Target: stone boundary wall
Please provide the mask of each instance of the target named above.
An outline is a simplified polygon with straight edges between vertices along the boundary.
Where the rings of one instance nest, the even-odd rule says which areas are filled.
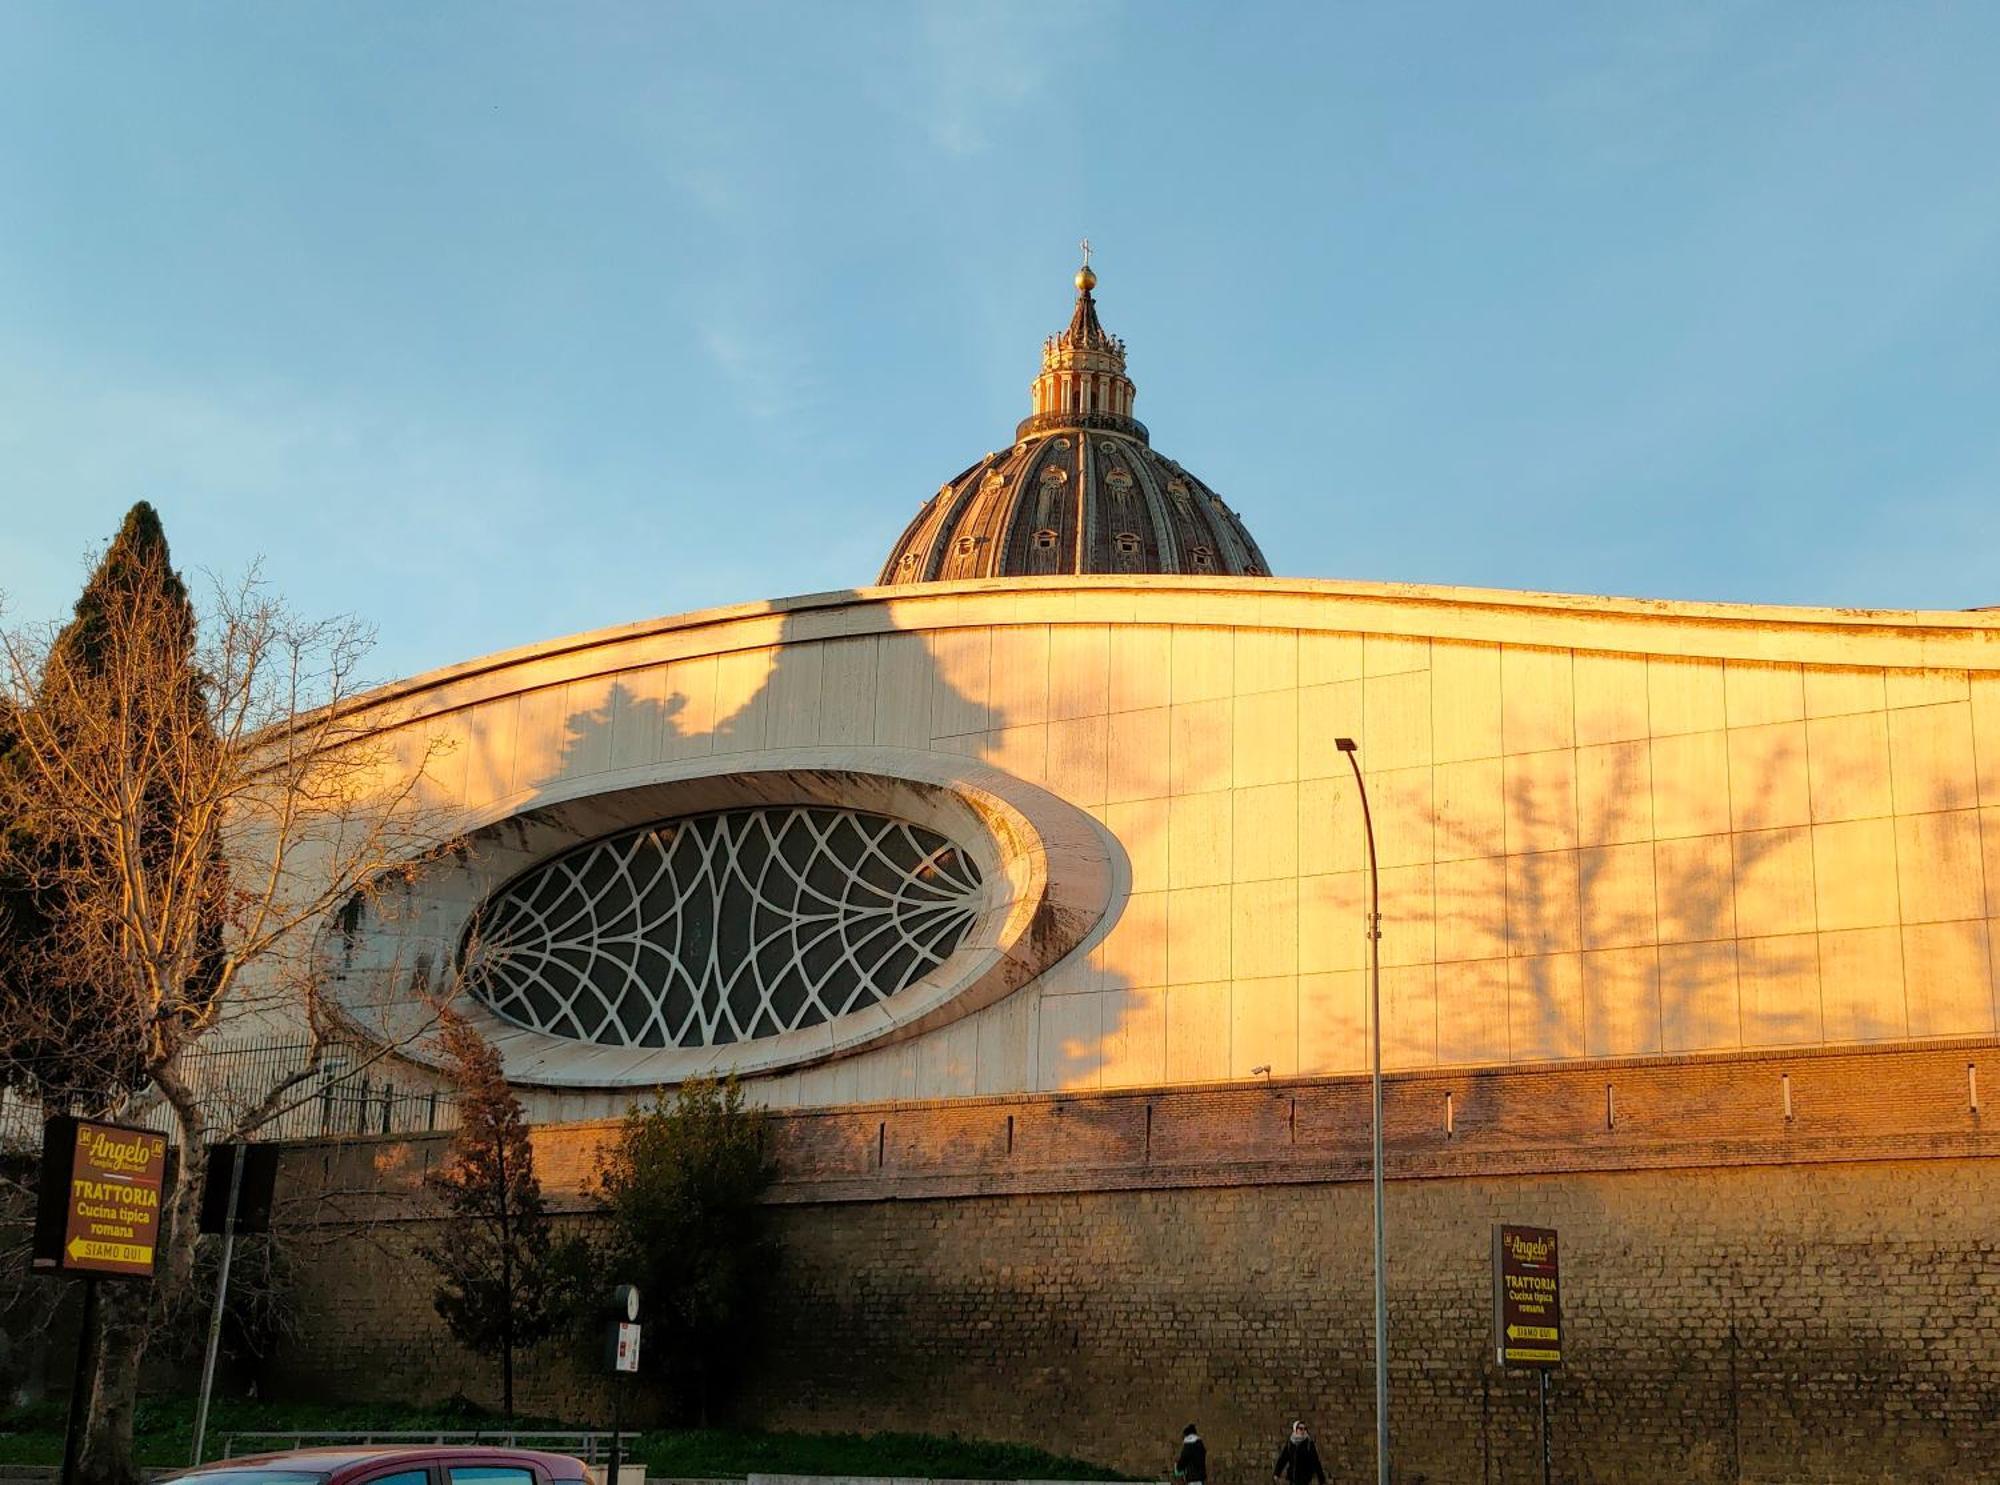
[[[1551,1385],[1560,1482],[1893,1482],[2000,1479],[2000,1165],[1987,1159],[1431,1180],[1390,1186],[1388,1200],[1392,1418],[1401,1485],[1523,1485],[1539,1479],[1532,1378],[1495,1368],[1490,1355],[1490,1229],[1497,1220],[1551,1225],[1562,1231],[1568,1363]],[[1223,1485],[1264,1480],[1288,1419],[1310,1421],[1335,1482],[1373,1478],[1368,1188],[1364,1182],[970,1198],[798,1208],[787,1214],[781,1326],[746,1409],[760,1424],[813,1429],[935,1429],[1028,1440],[1144,1474],[1158,1474],[1185,1421],[1201,1426]]]
[[[1389,1081],[1391,1347],[1399,1481],[1487,1485],[1538,1480],[1532,1381],[1492,1366],[1488,1314],[1491,1223],[1531,1221],[1563,1231],[1570,1363],[1553,1386],[1559,1480],[1590,1482],[2000,1480],[2000,1163],[1986,1113],[1972,1109],[1968,1064],[2000,1063],[1991,1041],[1873,1051],[1400,1076]],[[1285,1421],[1311,1419],[1335,1481],[1373,1475],[1366,1079],[774,1114],[784,1260],[772,1283],[773,1329],[742,1415],[760,1426],[842,1431],[903,1429],[1020,1440],[1157,1478],[1183,1422],[1202,1426],[1219,1485],[1261,1480]],[[283,1178],[317,1229],[297,1232],[306,1267],[304,1340],[266,1373],[271,1396],[488,1397],[496,1380],[444,1336],[410,1245],[429,1227],[409,1193],[443,1139],[295,1146]],[[523,1366],[522,1408],[588,1420],[601,1405],[600,1383],[547,1352]],[[538,1129],[544,1185],[570,1207],[608,1125]]]

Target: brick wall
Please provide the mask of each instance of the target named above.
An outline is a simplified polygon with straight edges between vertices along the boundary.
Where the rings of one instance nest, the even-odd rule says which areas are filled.
[[[2000,1165],[1954,1162],[1397,1183],[1389,1192],[1392,1386],[1403,1478],[1454,1482],[1535,1480],[1533,1381],[1488,1364],[1490,1224],[1513,1219],[1562,1229],[1571,1363],[1553,1387],[1560,1478],[1595,1481],[2000,1478]],[[1186,1420],[1203,1426],[1226,1481],[1258,1481],[1291,1415],[1312,1420],[1335,1479],[1369,1477],[1372,1428],[1368,1188],[1342,1185],[980,1198],[819,1208],[792,1213],[782,1293],[789,1322],[750,1408],[761,1421],[798,1427],[928,1428],[1043,1441],[1137,1471],[1157,1467]]]
[[[1990,1046],[1398,1078],[1390,1084],[1390,1268],[1396,1436],[1404,1480],[1491,1482],[1535,1480],[1533,1381],[1487,1363],[1490,1224],[1504,1219],[1561,1228],[1571,1363],[1554,1384],[1559,1478],[1573,1481],[2000,1479],[2000,1196],[2000,1147],[1970,1106],[1965,1068]],[[1158,1469],[1184,1421],[1201,1423],[1224,1481],[1258,1481],[1290,1416],[1313,1419],[1335,1479],[1369,1477],[1372,1403],[1365,1080],[1324,1080],[1287,1085],[877,1107],[779,1119],[785,1263],[773,1286],[778,1329],[744,1412],[769,1426],[919,1429],[1034,1441],[1137,1471]],[[300,1194],[318,1185],[305,1339],[275,1378],[281,1388],[356,1397],[492,1395],[492,1376],[457,1353],[430,1314],[427,1277],[409,1261],[410,1184],[441,1145],[389,1141],[297,1151],[287,1177]],[[538,1145],[552,1195],[574,1192],[603,1127],[541,1130]],[[594,1385],[554,1356],[530,1367],[525,1406],[583,1416]]]

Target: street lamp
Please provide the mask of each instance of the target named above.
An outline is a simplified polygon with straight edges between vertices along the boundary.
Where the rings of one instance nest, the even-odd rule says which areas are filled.
[[[1385,1248],[1383,1126],[1379,878],[1372,819],[1365,784],[1358,763],[1356,740],[1343,737],[1334,739],[1336,748],[1347,756],[1359,791],[1368,855],[1370,902],[1366,923],[1369,945],[1371,1052],[1373,1212],[1374,1330],[1378,1485],[1390,1485],[1390,1448],[1388,1415],[1387,1298],[1384,1253]]]

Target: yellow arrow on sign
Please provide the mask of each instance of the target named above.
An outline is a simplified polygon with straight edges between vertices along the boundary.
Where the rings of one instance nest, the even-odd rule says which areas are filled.
[[[90,1261],[145,1265],[151,1265],[154,1250],[149,1246],[96,1241],[75,1238],[68,1244],[67,1251],[72,1263]]]
[[[1508,1326],[1506,1333],[1509,1339],[1530,1340],[1543,1340],[1552,1341],[1558,1339],[1558,1331],[1551,1327],[1529,1326]]]

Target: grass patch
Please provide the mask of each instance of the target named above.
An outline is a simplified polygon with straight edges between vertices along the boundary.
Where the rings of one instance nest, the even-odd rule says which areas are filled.
[[[1058,1456],[1031,1446],[914,1434],[819,1434],[713,1429],[653,1431],[628,1441],[629,1458],[644,1461],[651,1476],[738,1477],[753,1473],[880,1476],[952,1479],[1115,1481],[1130,1478],[1089,1462]],[[282,1431],[382,1431],[575,1429],[585,1425],[523,1416],[509,1426],[492,1413],[469,1404],[414,1409],[400,1405],[269,1404],[218,1400],[210,1408],[209,1452],[220,1451],[230,1433]],[[61,1460],[65,1404],[52,1402],[0,1412],[0,1464],[55,1465]],[[142,1466],[184,1467],[192,1446],[193,1399],[142,1400],[135,1418],[135,1450]]]
[[[1129,1477],[1084,1461],[1056,1456],[1032,1446],[913,1434],[815,1434],[737,1430],[678,1430],[644,1434],[634,1453],[645,1460],[649,1475],[683,1477],[730,1476],[765,1473],[952,1479],[1118,1481]]]

